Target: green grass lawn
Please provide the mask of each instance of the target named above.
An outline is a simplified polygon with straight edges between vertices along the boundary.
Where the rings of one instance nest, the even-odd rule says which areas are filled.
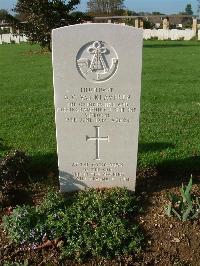
[[[189,173],[200,169],[200,54],[200,43],[193,41],[186,42],[182,41],[145,41],[144,46],[141,111],[140,133],[139,144],[139,158],[138,167],[141,169],[155,166],[164,171],[187,170]],[[38,54],[39,47],[25,44],[19,45],[0,45],[0,119],[1,123],[0,130],[0,152],[1,156],[10,150],[19,149],[26,151],[32,158],[36,168],[50,170],[55,168],[57,164],[56,157],[56,146],[54,117],[51,54]]]

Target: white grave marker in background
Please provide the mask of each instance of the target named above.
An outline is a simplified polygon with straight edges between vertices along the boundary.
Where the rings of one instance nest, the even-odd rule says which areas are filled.
[[[107,24],[84,24],[65,27],[53,30],[53,58],[56,124],[60,185],[62,192],[92,187],[97,188],[118,186],[127,188],[131,190],[135,189],[139,124],[140,102],[141,80],[143,31],[132,27],[105,23]]]
[[[2,42],[5,43],[11,43],[11,34],[3,34],[2,37]]]

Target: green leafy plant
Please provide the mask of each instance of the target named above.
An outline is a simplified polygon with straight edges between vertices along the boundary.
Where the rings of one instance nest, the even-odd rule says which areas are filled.
[[[41,245],[46,240],[50,240],[61,239],[63,243],[61,250],[62,257],[73,258],[79,260],[94,257],[112,258],[119,255],[135,253],[140,250],[143,237],[136,222],[133,222],[133,217],[139,212],[138,201],[136,197],[125,189],[116,188],[110,189],[97,190],[93,189],[86,191],[78,192],[72,195],[65,197],[59,193],[53,192],[49,192],[47,196],[39,206],[35,207],[25,206],[15,208],[12,215],[3,217],[3,225],[12,240],[18,243],[25,244]]]
[[[195,219],[199,217],[200,213],[200,202],[199,197],[193,195],[191,191],[192,191],[192,176],[187,186],[182,185],[181,189],[180,190],[181,195],[178,195],[171,193],[168,194],[168,198],[170,202],[165,208],[166,209],[166,213],[169,217],[173,216],[177,218],[182,221],[185,221]]]
[[[6,262],[8,261],[4,262],[3,266],[28,266],[29,264],[28,260],[25,260],[23,263],[19,262]]]

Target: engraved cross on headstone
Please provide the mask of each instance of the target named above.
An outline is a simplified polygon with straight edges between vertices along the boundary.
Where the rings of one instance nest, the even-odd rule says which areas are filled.
[[[100,141],[108,141],[109,143],[109,136],[105,137],[100,137],[100,133],[99,132],[100,126],[94,126],[96,132],[96,136],[94,137],[92,137],[86,136],[86,141],[91,140],[96,141],[96,156],[95,160],[100,160],[100,155],[99,157],[100,151]]]

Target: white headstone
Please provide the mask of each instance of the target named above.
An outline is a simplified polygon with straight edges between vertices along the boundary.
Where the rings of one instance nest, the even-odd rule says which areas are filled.
[[[185,28],[184,33],[184,40],[190,40],[190,33],[187,28],[186,30]]]
[[[65,27],[53,30],[53,61],[57,142],[58,152],[60,187],[62,192],[92,187],[96,188],[117,186],[126,187],[131,190],[135,190],[139,122],[140,102],[143,33],[141,29],[136,29],[132,27],[105,23],[107,24],[84,24]]]
[[[2,34],[2,42],[5,43],[11,43],[11,34]]]
[[[179,38],[179,31],[176,29],[172,29],[170,32],[170,36],[171,40],[178,40]]]
[[[164,34],[163,29],[158,29],[158,40],[164,40]]]
[[[13,34],[11,34],[11,41],[13,41],[18,44],[19,44],[20,40],[20,39],[19,35]]]
[[[19,44],[20,42],[20,37],[21,36],[17,35],[15,41],[15,43]]]
[[[195,38],[196,34],[193,30],[189,29],[185,29],[184,33],[185,32],[184,40],[191,40],[194,36]]]
[[[200,40],[200,30],[198,30],[198,40]]]
[[[10,35],[10,40],[13,41],[15,41],[15,35],[13,34]]]
[[[0,44],[2,44],[2,35],[0,33]]]
[[[21,42],[28,42],[28,37],[26,35],[22,35],[20,38]]]
[[[169,38],[169,30],[168,29],[166,30],[163,29],[163,38],[164,40],[168,40]]]
[[[146,41],[147,40],[151,39],[151,29],[144,29],[143,32],[143,37]]]
[[[151,38],[158,38],[158,30],[156,29],[152,29],[151,32]]]
[[[178,37],[179,39],[183,39],[184,37],[184,30],[178,30]]]

